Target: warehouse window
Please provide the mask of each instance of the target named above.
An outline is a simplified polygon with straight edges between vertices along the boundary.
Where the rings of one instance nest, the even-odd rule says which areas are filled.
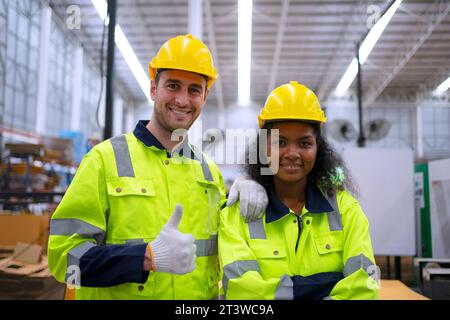
[[[450,129],[449,125],[450,119],[450,108],[430,107],[422,109],[423,142],[424,152],[425,156],[431,159],[449,157],[450,155]]]
[[[67,38],[59,25],[52,19],[49,54],[48,86],[47,99],[47,117],[46,122],[47,132],[51,135],[57,136],[60,130],[66,130],[70,128],[71,109],[72,99],[73,59],[74,46],[68,37]]]
[[[0,1],[0,43],[0,85],[3,92],[0,90],[0,102],[3,108],[3,122],[5,126],[31,131],[35,129],[38,77],[39,45],[41,18],[41,9],[40,2],[36,1]]]
[[[3,123],[4,114],[5,106],[4,108],[5,90],[6,63],[6,51],[7,31],[6,33],[7,27],[7,11],[6,2],[0,0],[0,123]]]
[[[101,86],[100,74],[99,71],[90,64],[86,59],[84,59],[83,74],[82,94],[81,109],[81,129],[84,134],[86,139],[90,138],[96,132],[102,132],[102,129],[99,128],[96,120],[97,116],[97,111],[96,113]]]

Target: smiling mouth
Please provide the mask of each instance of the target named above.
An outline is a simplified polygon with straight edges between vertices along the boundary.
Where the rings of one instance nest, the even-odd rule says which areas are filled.
[[[170,107],[168,109],[176,115],[181,116],[186,116],[192,113],[192,111],[188,111],[176,110]]]
[[[303,167],[303,165],[301,164],[281,164],[281,166],[287,169],[292,170],[299,169]]]

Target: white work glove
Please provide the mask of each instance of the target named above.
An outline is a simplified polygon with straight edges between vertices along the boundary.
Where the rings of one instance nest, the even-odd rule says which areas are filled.
[[[240,214],[245,221],[250,222],[261,218],[268,204],[268,199],[266,191],[263,186],[248,177],[240,176],[234,182],[230,189],[227,202],[227,206],[232,206],[238,199],[240,202]]]
[[[178,231],[178,227],[182,217],[183,209],[181,205],[177,205],[174,212],[155,240],[150,243],[153,253],[155,271],[160,272],[164,272],[174,274],[187,274],[195,269],[196,250],[195,239],[191,234],[185,234]]]

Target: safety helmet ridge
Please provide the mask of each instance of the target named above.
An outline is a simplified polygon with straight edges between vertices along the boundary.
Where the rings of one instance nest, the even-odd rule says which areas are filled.
[[[209,90],[218,76],[216,69],[214,66],[212,55],[208,47],[201,41],[190,34],[180,35],[170,39],[163,44],[156,55],[149,64],[149,73],[152,80],[155,80],[157,71],[159,69],[175,69],[192,72],[204,75],[208,78],[207,83],[207,89]]]
[[[259,127],[262,128],[265,123],[269,122],[285,120],[301,120],[318,122],[322,124],[326,122],[327,120],[316,96],[312,90],[301,84],[296,81],[289,81],[291,82],[281,85],[273,90],[268,97],[263,108],[258,116]]]

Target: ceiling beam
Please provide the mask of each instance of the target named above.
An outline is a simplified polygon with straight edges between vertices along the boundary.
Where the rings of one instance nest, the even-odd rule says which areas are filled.
[[[278,71],[279,62],[280,58],[283,41],[284,32],[287,20],[288,13],[290,2],[289,0],[283,0],[282,7],[279,20],[277,34],[275,47],[275,51],[273,57],[272,64],[269,81],[268,86],[267,93],[269,93],[275,88]]]
[[[253,10],[253,15],[258,18],[262,19],[261,20],[271,24],[276,25],[277,21],[269,15],[261,11],[260,8],[259,8],[254,5]],[[254,23],[258,22],[256,21],[257,19],[253,19],[255,20],[253,23]]]
[[[146,40],[143,41],[146,45],[147,50],[149,55],[154,56],[156,53],[156,49],[154,45],[150,30],[152,29],[145,27],[147,24],[143,15],[144,13],[141,7],[143,5],[137,0],[129,0],[126,6],[121,6],[118,11],[119,15],[119,23],[123,30],[130,21],[133,29],[132,30],[126,29],[124,32],[126,35],[127,33],[126,30],[129,32],[137,33]],[[122,13],[129,15],[133,17],[131,21],[123,18]],[[144,70],[147,70],[147,64],[151,61],[145,61],[144,66]],[[128,34],[127,36],[128,41],[132,41]],[[139,41],[141,45],[142,41]]]
[[[359,33],[361,24],[365,20],[361,18],[361,12],[365,12],[362,9],[362,0],[360,0],[355,5],[348,23],[341,29],[342,31],[338,42],[339,44],[334,51],[333,55],[325,65],[325,67],[322,72],[322,76],[317,91],[317,96],[320,102],[321,101],[325,100],[329,94],[330,88],[334,88],[338,81],[337,76],[333,77],[328,74],[329,69],[336,65],[341,65],[349,51],[344,48],[348,46],[348,42],[353,42],[355,38],[355,34]],[[348,62],[344,62],[344,66],[351,62],[351,57]],[[341,75],[346,71],[343,68]]]
[[[426,13],[427,17],[419,27],[422,32],[413,32],[414,36],[413,41],[405,48],[392,69],[386,68],[384,70],[380,70],[381,77],[377,84],[373,86],[371,85],[372,89],[368,93],[363,101],[363,106],[367,107],[371,105],[389,84],[393,80],[422,45],[430,36],[436,28],[449,12],[450,10],[450,3],[446,0],[435,0],[433,4],[429,8]]]
[[[439,71],[431,76],[419,85],[420,89],[416,93],[416,104],[419,105],[425,101],[429,101],[432,100],[433,92],[438,86],[441,83],[450,76],[450,58],[444,65],[440,67]],[[447,93],[442,96],[446,96],[447,100],[450,96],[450,93]]]
[[[225,13],[216,18],[215,21],[216,25],[223,24],[232,23],[237,22],[237,3],[236,3],[229,12],[225,14]]]

